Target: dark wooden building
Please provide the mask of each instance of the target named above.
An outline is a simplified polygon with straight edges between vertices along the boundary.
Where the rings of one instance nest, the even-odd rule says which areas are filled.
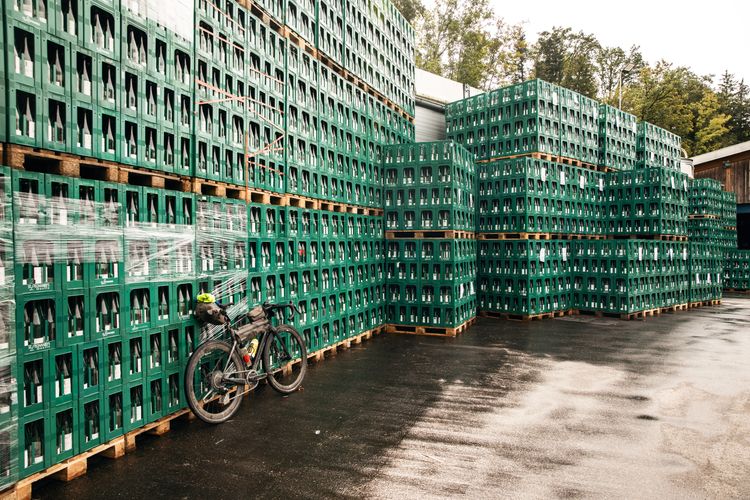
[[[739,248],[750,249],[750,141],[700,155],[693,158],[694,178],[713,178],[723,183],[725,190],[734,192],[737,196],[737,218],[738,242]]]

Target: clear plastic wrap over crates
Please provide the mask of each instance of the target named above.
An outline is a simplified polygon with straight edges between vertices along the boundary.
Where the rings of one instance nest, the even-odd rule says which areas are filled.
[[[15,264],[20,267],[18,275],[21,283],[28,286],[28,291],[41,291],[47,288],[56,289],[55,279],[74,280],[82,279],[85,264],[95,264],[95,278],[101,278],[105,275],[118,279],[122,278],[124,283],[189,278],[195,277],[194,263],[195,227],[186,225],[140,222],[121,217],[122,207],[117,203],[103,203],[65,198],[48,198],[31,193],[15,192],[14,205],[22,208],[15,229]],[[64,276],[54,277],[61,264]]]
[[[18,477],[17,456],[16,450],[18,445],[17,383],[15,372],[16,358],[15,344],[12,340],[15,333],[15,287],[13,261],[12,207],[8,175],[1,175],[0,180],[0,489],[16,481]]]

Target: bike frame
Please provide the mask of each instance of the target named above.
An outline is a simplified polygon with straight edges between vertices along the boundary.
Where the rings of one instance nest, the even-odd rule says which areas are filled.
[[[230,373],[230,375],[243,374],[253,371],[257,373],[252,379],[242,378],[240,379],[229,376],[224,376],[223,380],[231,384],[243,385],[250,381],[254,382],[262,380],[269,377],[265,366],[262,374],[259,370],[262,360],[262,354],[268,343],[278,331],[274,326],[270,326],[270,328],[260,336],[257,352],[249,368],[243,360],[242,363],[244,369]],[[233,339],[232,347],[223,370],[226,375],[227,369],[234,353],[238,348],[241,341],[231,326],[227,325]],[[285,353],[289,355],[286,345],[284,347]]]

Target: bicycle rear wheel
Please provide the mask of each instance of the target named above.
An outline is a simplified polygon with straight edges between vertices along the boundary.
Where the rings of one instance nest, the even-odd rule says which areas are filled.
[[[282,325],[269,333],[270,339],[266,342],[263,354],[264,368],[268,376],[269,385],[277,391],[283,394],[288,394],[298,389],[302,382],[306,373],[307,365],[307,353],[305,344],[300,335],[295,329],[288,325]]]
[[[233,416],[237,411],[242,400],[244,385],[228,382],[225,377],[244,378],[244,364],[236,349],[231,355],[232,347],[225,342],[213,340],[202,344],[189,358],[185,373],[185,392],[188,405],[195,415],[206,423],[217,424],[224,422]]]

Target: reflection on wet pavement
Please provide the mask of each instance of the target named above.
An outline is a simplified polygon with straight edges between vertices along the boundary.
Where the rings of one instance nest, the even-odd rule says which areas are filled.
[[[724,305],[631,322],[581,317],[526,323],[485,320],[456,340],[383,335],[312,367],[303,391],[284,399],[268,389],[246,401],[234,421],[214,428],[197,422],[178,424],[165,437],[140,440],[137,451],[116,461],[96,460],[85,477],[67,484],[49,482],[34,492],[45,498],[132,498],[343,497],[412,498],[464,496],[494,498],[562,497],[663,498],[750,497],[750,336],[745,325],[750,317],[750,299],[725,299]]]

